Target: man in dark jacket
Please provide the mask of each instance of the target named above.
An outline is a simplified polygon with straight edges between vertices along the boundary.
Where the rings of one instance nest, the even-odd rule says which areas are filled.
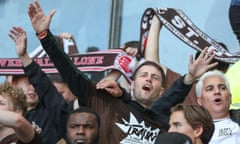
[[[58,46],[49,29],[51,19],[55,12],[54,10],[50,12],[50,16],[46,16],[42,10],[37,0],[35,0],[34,3],[30,3],[28,13],[35,31],[43,47],[56,66],[61,76],[68,85],[71,90],[78,98],[80,105],[85,105],[91,108],[100,114],[101,120],[100,135],[100,139],[99,143],[109,144],[116,143],[154,143],[158,135],[166,131],[167,129],[168,116],[162,114],[151,110],[153,102],[160,98],[162,90],[162,85],[164,81],[164,75],[160,66],[153,62],[146,62],[138,68],[133,76],[134,80],[132,85],[134,90],[134,99],[125,101],[113,97],[108,93],[111,93],[111,88],[107,87],[99,87],[107,91],[97,89],[95,84],[90,81],[82,72],[77,69],[69,58]],[[186,95],[189,91],[192,85],[184,85],[187,84],[191,84],[199,76],[209,68],[216,65],[213,64],[209,65],[208,64],[214,55],[208,57],[207,55],[202,57],[197,61],[190,61],[190,73],[185,76],[184,78],[180,79],[181,83],[175,83],[173,90],[166,93],[166,99],[171,101],[170,103],[166,101],[165,107],[169,112],[171,106],[179,102],[178,97],[172,98],[177,93],[181,95]],[[182,87],[186,87],[183,90]]]

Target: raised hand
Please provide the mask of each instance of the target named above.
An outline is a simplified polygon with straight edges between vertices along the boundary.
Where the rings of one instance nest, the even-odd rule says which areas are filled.
[[[55,13],[57,11],[53,10],[52,10],[48,16],[45,15],[38,1],[39,0],[34,0],[34,3],[30,3],[29,5],[28,14],[30,18],[32,25],[36,33],[40,33],[48,29],[49,29],[49,27],[52,17]]]
[[[218,64],[217,62],[213,63],[211,63],[215,55],[215,53],[214,49],[209,50],[208,48],[205,48],[201,53],[197,59],[194,62],[192,54],[190,57],[189,65],[188,67],[189,71],[184,80],[184,81],[186,84],[190,84],[198,78],[204,73],[210,69],[214,68]]]
[[[20,27],[14,27],[16,26],[12,27],[12,29],[10,29],[9,34],[8,34],[10,38],[14,41],[16,48],[16,52],[19,57],[23,56],[25,55],[27,50],[26,51],[27,47],[27,41],[26,32]]]
[[[14,41],[16,49],[16,52],[19,57],[20,59],[21,57],[24,66],[25,66],[29,65],[32,61],[27,52],[27,39],[26,32],[20,27],[12,27],[12,29],[10,29],[9,34],[8,34],[10,38]]]

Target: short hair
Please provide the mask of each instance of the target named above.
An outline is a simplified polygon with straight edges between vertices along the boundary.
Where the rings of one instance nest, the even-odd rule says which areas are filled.
[[[196,94],[197,97],[201,97],[202,93],[203,83],[206,78],[215,76],[221,78],[223,81],[224,79],[224,82],[228,90],[230,91],[230,86],[229,82],[226,77],[224,73],[222,71],[218,70],[213,70],[211,71],[205,72],[199,79],[197,83],[196,84],[195,90]]]
[[[224,62],[217,59],[214,59],[210,62],[212,63],[219,62],[217,63],[219,64],[212,69],[217,69],[224,72],[225,73],[229,67],[231,65],[228,63]],[[223,43],[219,42],[217,43],[222,46],[225,50],[228,50],[227,46]],[[195,59],[197,59],[201,53],[202,52],[198,51],[197,52],[195,55]]]
[[[161,66],[158,64],[152,61],[145,61],[137,67],[133,73],[131,78],[134,80],[135,80],[136,76],[136,75],[141,67],[149,65],[150,66],[152,66],[156,68],[160,71],[162,79],[161,77],[161,85],[164,86],[165,82],[165,78],[166,80],[164,72]]]
[[[139,48],[140,44],[140,42],[138,41],[132,40],[134,41],[129,41],[125,43],[123,48],[124,50],[129,47],[135,48]]]
[[[94,52],[99,51],[99,48],[95,46],[89,46],[86,50],[86,52]]]
[[[171,108],[171,112],[182,111],[186,120],[190,124],[193,129],[199,127],[197,126],[202,126],[203,130],[203,131],[200,137],[203,143],[204,144],[208,144],[213,134],[214,130],[214,125],[213,120],[210,114],[207,109],[202,106],[198,105],[187,105],[179,104]]]
[[[98,126],[99,129],[100,125],[100,118],[99,114],[95,111],[88,107],[86,107],[82,106],[78,108],[70,112],[70,113],[68,117],[68,121],[70,116],[71,115],[77,113],[90,113],[95,115],[96,117],[97,122]]]
[[[22,89],[18,88],[15,86],[14,86],[7,82],[3,82],[5,83],[0,84],[0,95],[6,98],[8,98],[12,101],[13,105],[13,110],[16,111],[20,110],[21,111],[24,113],[26,112],[27,108],[26,96],[25,95]]]

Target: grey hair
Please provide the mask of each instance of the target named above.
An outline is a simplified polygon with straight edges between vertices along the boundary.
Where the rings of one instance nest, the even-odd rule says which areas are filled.
[[[202,93],[203,83],[206,78],[214,76],[221,78],[223,81],[224,79],[224,82],[228,90],[230,91],[230,86],[229,82],[226,77],[224,73],[222,71],[216,70],[211,70],[213,71],[209,71],[203,74],[199,79],[196,85],[195,89],[196,95],[197,97],[201,97]]]

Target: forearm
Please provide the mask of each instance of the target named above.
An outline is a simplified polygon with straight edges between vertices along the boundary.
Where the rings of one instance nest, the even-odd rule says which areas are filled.
[[[117,80],[118,80],[121,75],[121,73],[120,72],[116,70],[112,70],[112,71],[108,73],[106,77],[104,77],[104,79]]]
[[[192,87],[192,85],[188,85],[184,84],[184,77],[181,77],[175,81],[173,83],[168,89],[164,91],[164,92],[159,99],[155,102],[154,103],[152,107],[152,110],[158,113],[165,114],[163,115],[169,116],[170,114],[170,108],[175,105],[179,103],[182,103],[187,96],[190,91]]]
[[[0,122],[1,124],[14,129],[19,140],[26,143],[30,142],[33,139],[34,135],[34,130],[30,123],[20,114],[13,112],[2,110],[0,110]]]
[[[84,104],[86,104],[88,100],[88,96],[93,92],[91,84],[91,82],[84,73],[83,73],[79,70],[77,68],[67,54],[60,48],[59,47],[53,35],[48,30],[47,36],[40,40],[43,47],[55,65],[61,76],[65,82],[66,82],[73,93],[73,94],[77,96],[80,101]]]
[[[148,35],[147,45],[145,51],[144,58],[147,60],[153,61],[159,64],[162,68],[165,74],[167,73],[167,67],[163,65],[160,63],[160,59],[159,54],[160,56],[159,43],[160,31],[162,26],[160,21],[159,20],[155,14],[152,20],[152,22],[149,32],[149,37]]]
[[[149,32],[149,37],[148,35],[147,45],[146,47],[144,56],[146,60],[155,61],[153,62],[159,63],[159,39],[160,29],[161,27],[160,22],[155,14],[152,20],[152,22]]]
[[[184,76],[183,83],[184,81],[184,84],[188,85],[192,85],[197,78],[194,78],[192,74],[188,73]]]
[[[27,53],[22,56],[19,56],[19,57],[22,61],[23,66],[25,67],[32,63],[32,60],[28,54]]]

